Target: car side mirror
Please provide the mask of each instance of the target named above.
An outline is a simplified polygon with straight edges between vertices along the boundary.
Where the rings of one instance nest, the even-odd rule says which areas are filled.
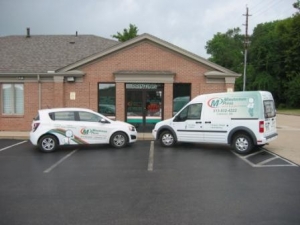
[[[100,123],[110,123],[108,121],[103,118],[101,118],[100,121]]]

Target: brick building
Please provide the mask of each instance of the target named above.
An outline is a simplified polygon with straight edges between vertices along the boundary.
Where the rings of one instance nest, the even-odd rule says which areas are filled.
[[[0,130],[11,131],[30,131],[32,119],[40,108],[68,107],[80,107],[89,108],[114,119],[126,121],[135,125],[140,132],[149,132],[157,121],[171,117],[175,113],[191,98],[204,93],[233,91],[235,80],[240,75],[147,33],[123,43],[91,35],[30,35],[29,29],[26,36],[14,36],[0,37],[0,110]]]

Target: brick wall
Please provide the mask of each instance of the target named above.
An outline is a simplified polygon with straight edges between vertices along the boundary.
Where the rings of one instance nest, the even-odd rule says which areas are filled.
[[[127,70],[136,71],[140,70],[147,71],[170,71],[176,73],[174,82],[181,83],[192,83],[191,98],[200,94],[207,93],[226,91],[229,86],[233,88],[234,84],[217,83],[207,84],[203,74],[209,70],[206,66],[185,56],[148,41],[144,41],[99,59],[78,69],[86,73],[81,82],[68,83],[56,78],[55,82],[44,82],[40,84],[42,90],[41,95],[42,99],[41,104],[41,108],[63,107],[80,107],[89,108],[96,111],[98,110],[98,82],[114,82],[114,72],[122,70]],[[25,105],[25,115],[21,117],[0,117],[1,126],[0,130],[14,130],[25,131],[30,130],[30,126],[32,119],[36,114],[39,107],[38,95],[39,83],[35,82],[33,83],[24,83]],[[125,94],[125,85],[122,83],[117,83],[116,88],[116,103],[117,111],[116,118],[119,120],[125,120],[124,110]],[[168,118],[172,116],[172,112],[173,88],[172,84],[165,84],[164,89],[164,117]],[[75,93],[75,100],[70,99],[70,92]]]

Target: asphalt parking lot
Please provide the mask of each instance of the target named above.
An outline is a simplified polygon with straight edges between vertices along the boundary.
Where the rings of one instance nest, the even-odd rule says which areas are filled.
[[[299,212],[300,202],[300,167],[296,164],[276,155],[266,149],[262,149],[249,156],[239,156],[235,154],[226,146],[180,144],[172,148],[162,148],[154,141],[140,141],[124,149],[115,149],[105,145],[73,147],[65,147],[56,152],[50,153],[41,153],[26,140],[13,140],[1,139],[0,144],[0,218],[1,224],[28,224],[32,225],[39,224],[108,224],[152,224],[252,224],[293,225],[300,224],[300,216]]]

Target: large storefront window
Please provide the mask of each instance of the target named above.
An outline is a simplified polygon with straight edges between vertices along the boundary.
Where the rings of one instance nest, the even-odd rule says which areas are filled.
[[[111,118],[115,118],[115,113],[116,109],[115,105],[116,93],[116,85],[113,83],[99,83],[98,98],[98,112],[102,114]]]
[[[185,84],[182,83],[178,84],[174,84],[173,87],[173,115],[174,115],[179,111],[190,101],[191,89],[191,84],[183,83]]]
[[[23,115],[24,113],[24,85],[22,84],[3,84],[2,87],[2,112],[3,114],[16,115]]]

